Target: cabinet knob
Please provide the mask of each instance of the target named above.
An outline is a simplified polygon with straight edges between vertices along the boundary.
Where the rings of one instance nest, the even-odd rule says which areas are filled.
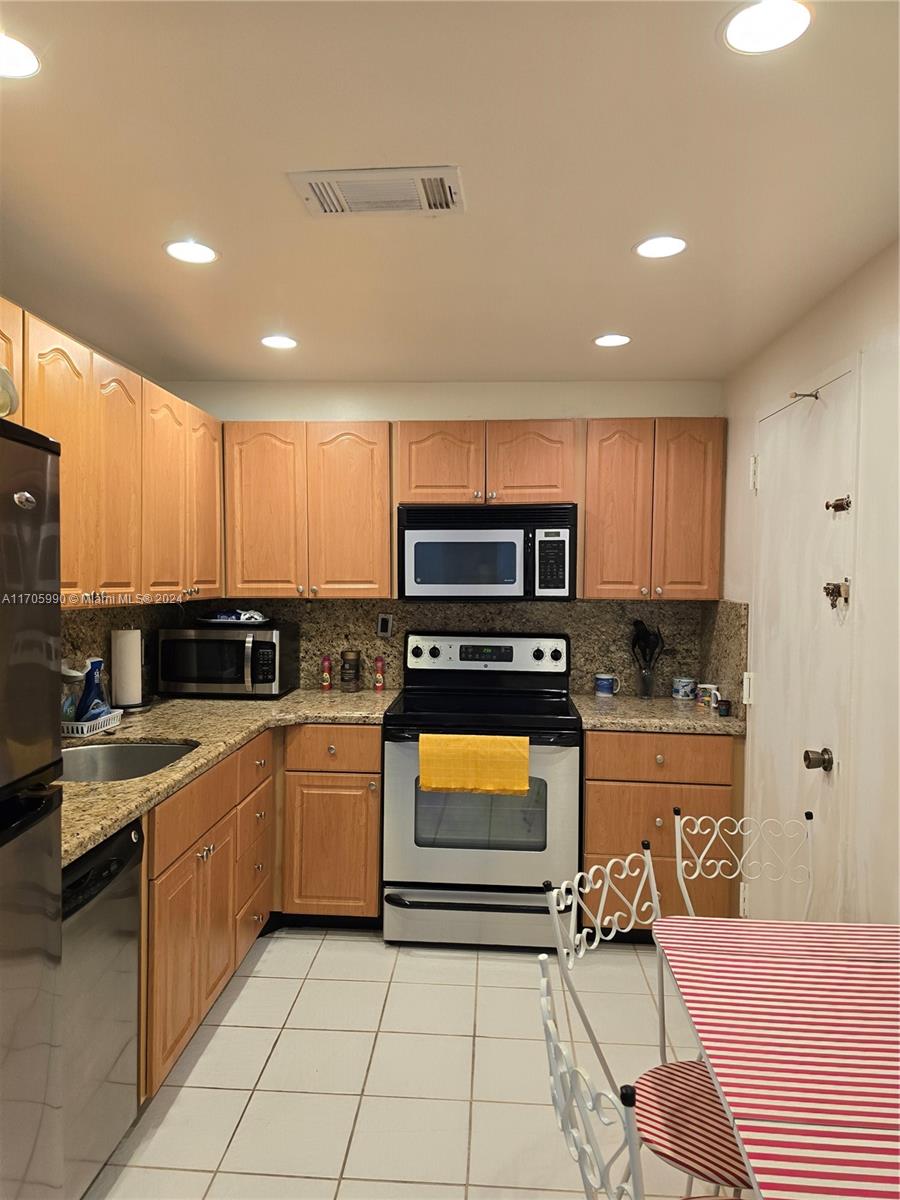
[[[375,790],[377,786],[376,782],[373,780],[368,782],[368,789],[373,791]]]
[[[663,593],[663,588],[659,586],[658,585],[655,589],[655,594],[661,596]]]
[[[476,499],[482,499],[482,491],[477,489],[473,491],[473,497]]]
[[[255,871],[260,872],[264,869],[264,864],[261,862],[257,862],[254,867]],[[661,820],[659,823],[661,824]]]
[[[649,588],[643,585],[640,589],[640,594],[645,596],[649,594]]]
[[[208,853],[206,847],[204,849],[196,853],[196,857],[200,860],[205,861],[208,857]]]
[[[327,750],[328,754],[332,756],[336,754],[336,747],[333,745],[328,745]]]
[[[255,760],[255,765],[261,768],[266,766],[267,761],[265,757]]]
[[[497,498],[497,494],[496,491],[488,491],[487,496],[487,500],[493,500]]]
[[[298,594],[303,594],[304,590],[304,586],[302,585],[297,585],[296,591],[297,589]]]
[[[311,594],[313,595],[317,595],[318,593],[318,586],[314,585],[311,585],[310,590]]]
[[[25,510],[33,510],[36,506],[37,502],[34,496],[30,493],[26,491],[13,492],[14,503],[19,507]]]
[[[263,914],[259,913],[253,913],[252,919],[254,923],[261,923],[264,919]]]
[[[663,765],[665,761],[665,758],[663,754],[657,754],[655,760],[658,765]]]
[[[265,819],[266,815],[266,810],[260,810],[255,812],[255,816],[257,820],[261,820]]]
[[[662,829],[664,823],[662,818],[658,817],[655,821],[656,828]]]

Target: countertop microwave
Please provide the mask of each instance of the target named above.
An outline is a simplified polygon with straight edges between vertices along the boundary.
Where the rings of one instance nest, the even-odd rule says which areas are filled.
[[[577,505],[424,505],[400,504],[397,509],[399,598],[410,600],[571,600],[576,596]]]
[[[175,629],[160,629],[158,637],[158,690],[160,694],[216,698],[274,698],[299,687],[299,630],[296,624],[235,623]]]

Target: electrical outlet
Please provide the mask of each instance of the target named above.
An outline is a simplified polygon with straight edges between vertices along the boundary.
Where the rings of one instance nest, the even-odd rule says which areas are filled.
[[[379,614],[377,618],[376,629],[377,636],[384,638],[391,638],[393,631],[393,615],[389,614]]]

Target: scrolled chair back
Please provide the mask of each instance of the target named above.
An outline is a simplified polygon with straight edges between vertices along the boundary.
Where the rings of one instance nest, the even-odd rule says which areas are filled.
[[[695,915],[688,886],[691,882],[721,878],[728,880],[780,882],[784,880],[805,887],[806,891],[803,919],[807,918],[811,902],[813,882],[812,846],[812,812],[806,811],[802,820],[794,818],[783,821],[773,818],[696,815],[684,815],[677,806],[673,811],[675,818],[676,875],[688,914]]]
[[[585,1069],[574,1064],[560,1038],[547,955],[539,957],[541,976],[541,1013],[548,1059],[551,1099],[559,1127],[564,1136],[569,1153],[578,1166],[586,1200],[644,1200],[639,1140],[634,1119],[635,1089],[623,1086],[617,1096],[613,1090],[597,1090]]]

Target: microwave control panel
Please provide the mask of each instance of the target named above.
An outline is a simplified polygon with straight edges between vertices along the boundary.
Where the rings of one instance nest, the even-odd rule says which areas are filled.
[[[536,564],[535,597],[568,596],[569,565],[569,529],[560,529],[539,529],[535,531],[535,552]]]
[[[253,665],[253,683],[275,683],[277,674],[276,657],[277,652],[276,647],[272,642],[258,643],[254,646]]]

